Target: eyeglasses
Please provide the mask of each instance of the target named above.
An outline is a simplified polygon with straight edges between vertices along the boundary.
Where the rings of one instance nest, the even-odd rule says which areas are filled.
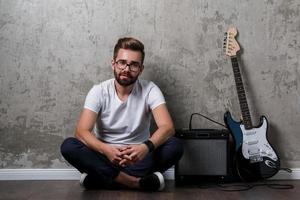
[[[128,64],[127,61],[128,60],[118,60],[117,62],[116,60],[117,67],[121,70],[127,69],[125,68],[128,66],[130,71],[135,72],[136,72],[140,69],[141,65],[139,62],[134,62],[134,61]]]

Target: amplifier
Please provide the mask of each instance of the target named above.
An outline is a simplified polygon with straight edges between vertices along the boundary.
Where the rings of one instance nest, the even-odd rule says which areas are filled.
[[[185,183],[192,182],[190,183],[195,183],[211,181],[221,181],[227,178],[229,174],[230,161],[229,150],[229,134],[228,130],[222,129],[223,130],[211,129],[194,129],[190,130],[182,129],[177,130],[175,135],[182,140],[184,147],[184,153],[182,157],[179,162],[175,166],[175,178],[176,184]]]

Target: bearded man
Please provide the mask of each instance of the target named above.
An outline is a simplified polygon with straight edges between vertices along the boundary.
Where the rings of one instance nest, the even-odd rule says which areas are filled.
[[[139,79],[144,69],[144,46],[139,40],[130,37],[120,38],[115,46],[113,57],[111,64],[115,79],[110,79],[93,86],[87,95],[84,106],[76,127],[75,136],[65,139],[61,146],[61,152],[65,159],[82,173],[80,180],[81,185],[87,189],[124,188],[138,189],[148,191],[159,191],[163,190],[165,185],[164,178],[162,174],[179,160],[183,153],[183,147],[181,141],[174,137],[174,126],[166,105],[164,97],[160,89],[153,82]],[[158,128],[152,133],[150,133],[150,123],[152,115]]]

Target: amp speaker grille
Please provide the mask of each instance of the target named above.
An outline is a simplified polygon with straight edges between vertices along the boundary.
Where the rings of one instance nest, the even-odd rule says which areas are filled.
[[[179,162],[177,166],[177,170],[178,174],[183,175],[198,175],[219,176],[223,176],[227,175],[227,158],[228,160],[227,151],[228,146],[227,140],[223,139],[183,139],[184,149],[184,154]]]

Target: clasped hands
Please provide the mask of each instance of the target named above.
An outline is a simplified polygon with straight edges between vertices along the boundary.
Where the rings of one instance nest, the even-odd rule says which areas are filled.
[[[108,147],[104,153],[113,164],[123,167],[127,166],[132,165],[137,162],[141,160],[145,157],[148,152],[148,149],[146,145],[144,144],[134,144],[132,145],[126,145],[120,146],[108,145]]]

